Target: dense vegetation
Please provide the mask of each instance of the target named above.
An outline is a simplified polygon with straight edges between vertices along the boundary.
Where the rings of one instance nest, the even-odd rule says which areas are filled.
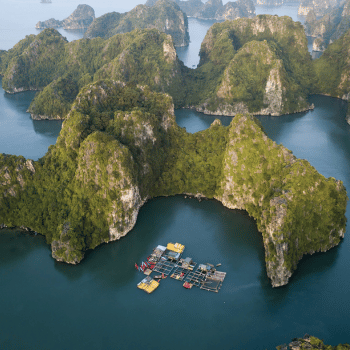
[[[115,12],[109,13],[95,19],[88,29],[85,34],[85,38],[92,38],[96,37],[109,38],[116,34],[129,32],[135,29],[139,29],[156,28],[160,31],[165,33],[171,35],[175,46],[186,46],[189,44],[188,23],[187,16],[181,10],[177,4],[171,1],[163,0],[159,0],[151,7],[144,5],[139,5],[132,10],[123,14]]]
[[[141,84],[150,86],[155,91],[167,92],[174,96],[175,105],[179,105],[185,93],[183,89],[182,76],[183,64],[177,59],[175,50],[169,37],[155,29],[151,30],[136,30],[130,33],[116,35],[109,39],[98,38],[77,40],[69,43],[55,29],[46,29],[36,36],[32,35],[22,40],[12,49],[2,55],[1,66],[1,71],[4,75],[2,81],[4,89],[9,92],[13,92],[30,89],[41,90],[34,99],[29,109],[32,114],[44,116],[51,118],[64,118],[79,90],[88,83],[105,77],[126,82],[132,81]]]
[[[273,62],[266,64],[259,64],[258,68],[262,74],[259,82],[256,81],[256,72],[249,58],[260,61],[268,62],[271,50],[275,61],[280,60],[282,68],[278,75],[282,85],[283,94],[282,112],[280,114],[298,110],[307,107],[306,97],[312,89],[314,82],[311,57],[307,49],[307,41],[302,24],[293,22],[290,17],[282,17],[261,15],[251,19],[244,18],[237,20],[214,24],[209,30],[201,46],[199,68],[194,72],[194,76],[190,83],[193,91],[200,92],[190,97],[193,105],[207,104],[206,109],[215,112],[218,105],[232,104],[232,97],[221,99],[219,91],[227,69],[235,74],[230,76],[233,80],[227,87],[233,90],[231,83],[237,90],[237,98],[233,97],[233,101],[243,101],[250,112],[255,112],[264,105],[264,98],[266,82]],[[265,41],[269,47],[261,51],[259,45],[251,43],[250,49],[241,51],[245,44],[253,41],[258,42]],[[199,85],[206,87],[199,90]],[[235,69],[238,64],[239,69]]]
[[[314,65],[317,78],[316,92],[328,94],[332,96],[341,98],[350,92],[350,82],[349,78],[350,74],[348,59],[348,54],[350,47],[350,31],[347,32],[327,48],[319,59],[315,60]]]
[[[348,350],[350,349],[350,345],[348,344],[340,344],[336,346],[327,345],[326,346],[322,340],[312,336],[306,335],[302,338],[294,338],[292,342],[287,345],[281,345],[276,347],[277,350],[291,350],[295,349],[304,350],[310,350],[314,349],[325,350]]]
[[[136,221],[138,210],[147,198],[186,193],[218,199],[231,208],[245,209],[255,218],[264,238],[268,274],[274,286],[285,284],[303,254],[326,250],[339,243],[344,231],[345,223],[346,192],[341,182],[325,178],[305,161],[298,160],[282,146],[278,146],[268,139],[254,119],[250,117],[236,116],[229,127],[223,127],[218,120],[207,130],[192,135],[176,125],[171,96],[152,92],[149,88],[105,80],[86,85],[79,93],[69,113],[55,146],[50,147],[49,152],[37,162],[28,163],[22,157],[0,156],[0,217],[7,226],[26,226],[45,235],[56,259],[73,263],[80,262],[86,249],[91,249],[106,241],[117,239],[131,230]],[[276,225],[276,217],[282,217],[282,224]],[[289,248],[281,251],[281,244],[287,244]]]

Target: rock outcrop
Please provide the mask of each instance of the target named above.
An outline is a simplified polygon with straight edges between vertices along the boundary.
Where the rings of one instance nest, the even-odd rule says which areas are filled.
[[[150,29],[155,28],[162,32],[171,35],[175,46],[187,46],[189,43],[188,22],[186,14],[181,10],[177,4],[171,1],[163,0],[159,0],[151,7],[144,5],[138,5],[132,10],[123,14],[115,12],[106,14],[100,17],[96,18],[90,26],[85,34],[86,38],[102,37],[107,38],[119,33],[126,33],[136,29]]]
[[[77,9],[67,18],[61,21],[52,18],[43,22],[41,21],[38,22],[35,27],[38,29],[53,28],[59,28],[61,27],[66,30],[85,30],[88,28],[95,18],[95,14],[94,10],[91,6],[87,5],[78,5]]]

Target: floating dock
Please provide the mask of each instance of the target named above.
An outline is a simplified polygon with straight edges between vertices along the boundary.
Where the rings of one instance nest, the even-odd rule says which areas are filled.
[[[184,281],[184,288],[190,289],[194,286],[207,291],[218,292],[222,286],[224,280],[226,276],[226,272],[217,271],[213,264],[207,263],[197,265],[190,257],[184,258],[186,259],[181,258],[185,248],[185,246],[179,243],[168,243],[166,247],[161,245],[157,246],[153,251],[151,255],[147,258],[147,262],[142,262],[140,269],[136,263],[135,267],[147,275],[137,286],[148,293],[152,293],[159,285],[160,279],[157,281],[153,280],[151,276],[152,272],[160,273],[163,279],[170,275],[170,277],[176,280]],[[219,266],[222,264],[218,264],[215,266]]]
[[[145,278],[139,283],[137,285],[138,288],[143,290],[149,294],[153,292],[154,290],[158,288],[159,284],[160,283],[156,281],[151,278],[151,277],[148,276]]]

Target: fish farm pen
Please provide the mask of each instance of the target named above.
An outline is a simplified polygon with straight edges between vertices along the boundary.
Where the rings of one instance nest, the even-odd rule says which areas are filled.
[[[226,272],[217,271],[214,265],[207,263],[198,265],[189,257],[183,259],[182,257],[185,247],[184,245],[177,243],[168,243],[167,247],[159,245],[155,248],[150,256],[139,267],[135,262],[135,268],[143,273],[147,276],[137,285],[138,288],[143,290],[148,293],[152,293],[159,286],[159,282],[169,276],[175,280],[184,281],[183,285],[185,289],[190,289],[194,286],[207,291],[218,292],[222,285],[226,275]],[[153,272],[158,274],[152,277],[151,275]],[[222,265],[217,263],[216,267]]]

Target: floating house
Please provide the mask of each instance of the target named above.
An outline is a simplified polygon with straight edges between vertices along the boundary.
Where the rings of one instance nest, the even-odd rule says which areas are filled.
[[[185,246],[181,244],[177,243],[173,244],[174,243],[168,243],[166,248],[170,251],[176,252],[177,253],[182,254],[185,248]]]

